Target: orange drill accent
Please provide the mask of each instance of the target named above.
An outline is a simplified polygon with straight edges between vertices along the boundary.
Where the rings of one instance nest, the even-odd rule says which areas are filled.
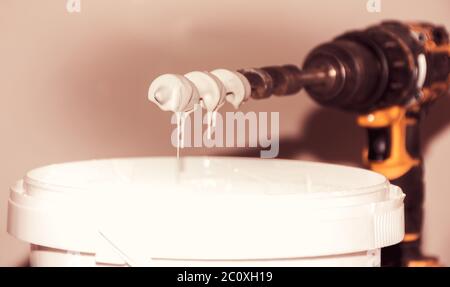
[[[450,56],[450,46],[449,44],[445,45],[437,45],[433,38],[433,32],[432,27],[418,23],[409,23],[409,25],[410,29],[416,33],[421,33],[426,37],[424,45],[425,49],[425,51],[429,53],[438,52],[448,52]]]
[[[406,118],[406,108],[399,106],[393,106],[388,108],[380,110],[364,115],[359,116],[357,120],[360,126],[368,128],[386,128],[390,127],[390,134],[391,146],[389,158],[382,161],[369,161],[367,147],[364,151],[364,156],[365,162],[371,169],[384,175],[390,180],[396,179],[402,176],[410,170],[411,168],[420,164],[420,160],[411,157],[406,148],[406,129],[407,125],[412,125],[417,124],[416,119]]]
[[[441,45],[437,45],[434,40],[433,31],[431,27],[420,23],[409,23],[409,26],[412,31],[419,34],[419,33],[425,36],[425,40],[424,45],[425,53],[429,54],[438,53],[446,53],[450,56],[450,44]],[[415,110],[420,109],[420,105],[424,103],[432,102],[437,98],[443,95],[447,94],[450,88],[450,76],[449,74],[447,81],[432,83],[430,87],[426,87],[422,88],[423,97],[416,103],[409,107]]]
[[[406,233],[403,239],[404,242],[412,242],[416,241],[420,238],[420,234],[416,233]]]
[[[439,262],[437,259],[423,259],[421,260],[409,260],[407,263],[407,267],[443,267]]]

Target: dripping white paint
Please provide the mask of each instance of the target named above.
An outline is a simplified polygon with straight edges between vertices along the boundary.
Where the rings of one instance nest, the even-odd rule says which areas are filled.
[[[216,112],[203,114],[202,108],[195,108],[192,113],[174,113],[170,122],[176,126],[171,137],[171,142],[174,147],[181,148],[188,147],[192,148],[197,147],[205,147],[209,148],[218,147],[261,147],[260,158],[273,158],[277,156],[279,151],[279,112],[249,112],[245,113],[241,112],[226,112],[224,116]]]

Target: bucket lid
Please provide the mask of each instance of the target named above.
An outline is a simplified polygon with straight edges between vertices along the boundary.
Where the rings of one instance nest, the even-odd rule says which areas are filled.
[[[153,157],[97,160],[50,165],[32,170],[12,188],[9,201],[8,226],[9,233],[24,241],[47,247],[91,253],[101,262],[123,261],[143,264],[157,258],[193,260],[248,260],[326,256],[376,249],[400,242],[404,235],[403,201],[404,195],[398,187],[392,186],[384,176],[367,170],[336,165],[289,160],[259,159],[219,157],[184,157],[180,163],[172,157]]]

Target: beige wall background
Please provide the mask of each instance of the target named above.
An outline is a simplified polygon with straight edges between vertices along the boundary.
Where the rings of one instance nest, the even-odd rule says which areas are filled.
[[[305,1],[295,0],[266,1],[262,0],[190,0],[119,0],[81,0],[81,13],[67,13],[65,0],[28,1],[2,0],[0,4],[0,130],[1,139],[0,160],[0,265],[26,265],[28,246],[6,234],[6,215],[9,186],[31,168],[52,163],[86,159],[127,156],[175,155],[175,150],[170,144],[170,134],[173,130],[169,114],[162,112],[146,101],[147,89],[152,79],[162,73],[172,72],[183,73],[193,70],[208,70],[219,67],[234,68],[289,63],[300,63],[307,52],[315,45],[349,29],[360,28],[384,19],[415,20],[426,20],[446,25],[450,30],[450,2],[445,0],[435,1],[382,0],[381,13],[367,13],[365,0],[328,1],[324,0]],[[299,96],[248,103],[243,109],[258,111],[280,111],[282,136],[281,157],[359,165],[360,150],[365,140],[365,133],[355,125],[353,115],[321,109],[302,92]],[[427,192],[424,248],[426,252],[440,256],[446,264],[450,264],[449,181],[448,173],[450,158],[450,97],[439,101],[432,109],[423,125]],[[192,150],[183,150],[183,154],[240,154],[235,150]]]

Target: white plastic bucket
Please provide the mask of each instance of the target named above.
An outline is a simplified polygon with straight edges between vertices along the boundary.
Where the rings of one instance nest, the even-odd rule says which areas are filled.
[[[17,238],[32,244],[30,261],[33,266],[380,266],[380,248],[400,242],[404,235],[403,194],[399,188],[391,185],[384,176],[367,170],[335,165],[286,160],[272,160],[218,157],[187,157],[182,159],[182,173],[177,173],[177,160],[169,157],[113,159],[56,164],[32,170],[11,189],[8,214],[8,232]]]

